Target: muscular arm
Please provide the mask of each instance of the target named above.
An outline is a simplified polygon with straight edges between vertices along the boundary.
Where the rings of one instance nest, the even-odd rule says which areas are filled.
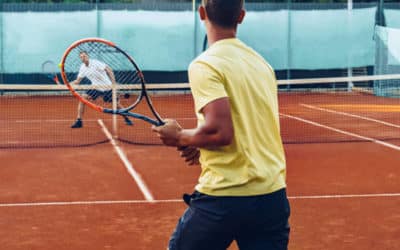
[[[205,118],[205,123],[198,127],[194,129],[185,129],[180,132],[178,136],[179,139],[178,144],[184,146],[190,145],[191,146],[202,147],[206,147],[223,146],[228,145],[232,142],[233,136],[233,127],[230,109],[229,98],[220,98],[206,105],[202,110],[202,112]]]
[[[106,66],[105,70],[110,79],[112,83],[115,83],[115,77],[112,69],[108,66]]]
[[[173,120],[166,120],[166,125],[159,127],[153,127],[154,131],[159,133],[159,137],[163,140],[164,144],[171,146],[190,146],[206,148],[210,148],[228,145],[232,142],[234,133],[233,130],[233,126],[230,109],[229,99],[225,97],[213,101],[207,104],[201,111],[203,113],[205,120],[204,124],[194,129],[183,129]]]
[[[78,77],[78,78],[71,82],[70,84],[72,85],[76,85],[80,84],[80,83],[82,79],[83,78]]]

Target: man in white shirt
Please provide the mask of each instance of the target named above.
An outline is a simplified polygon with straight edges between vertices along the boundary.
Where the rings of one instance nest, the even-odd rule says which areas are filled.
[[[115,83],[115,78],[114,74],[112,70],[109,66],[102,62],[94,59],[90,59],[88,54],[86,51],[82,51],[78,54],[82,62],[82,63],[76,80],[72,81],[71,84],[79,84],[83,78],[87,77],[95,88],[87,91],[82,97],[91,99],[95,100],[99,97],[103,97],[103,102],[112,102],[112,92],[109,86],[111,86],[114,81]],[[71,128],[80,128],[83,126],[82,117],[84,110],[84,104],[81,102],[79,102],[78,107],[78,113],[77,118]],[[132,123],[125,115],[124,117],[125,123],[128,125],[132,125]]]

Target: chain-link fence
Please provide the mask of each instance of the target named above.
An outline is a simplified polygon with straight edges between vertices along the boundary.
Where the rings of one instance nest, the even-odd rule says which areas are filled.
[[[34,75],[40,71],[42,62],[49,60],[58,61],[67,47],[76,40],[86,37],[101,37],[113,41],[133,55],[145,71],[184,72],[192,59],[203,51],[205,39],[205,30],[196,12],[197,5],[190,1],[146,1],[125,3],[116,2],[98,3],[92,1],[76,3],[0,3],[0,79],[1,83],[18,82],[38,82]],[[311,77],[315,74],[319,76],[336,76],[355,72],[355,69],[362,69],[363,74],[375,65],[375,55],[374,26],[384,21],[387,26],[400,28],[400,2],[387,3],[381,9],[379,1],[349,4],[341,2],[316,3],[304,2],[259,2],[247,1],[245,6],[247,11],[244,23],[239,28],[238,37],[261,53],[277,71],[280,78]]]

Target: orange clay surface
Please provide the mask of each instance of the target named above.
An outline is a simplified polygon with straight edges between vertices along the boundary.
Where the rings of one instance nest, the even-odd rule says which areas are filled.
[[[102,144],[80,147],[28,148],[23,149],[17,147],[0,149],[0,248],[8,250],[27,249],[54,250],[97,250],[101,249],[130,250],[165,250],[169,237],[186,206],[180,199],[183,192],[192,192],[200,171],[199,167],[187,167],[175,149],[161,146],[145,146],[120,143],[121,148],[154,197],[155,202],[146,201],[141,190],[133,179],[98,125],[92,125],[88,122],[94,141],[103,140]],[[305,133],[325,135],[329,143],[318,143],[314,138],[312,143],[284,144],[287,161],[287,181],[292,213],[290,219],[291,229],[289,249],[342,250],[400,249],[400,149],[400,140],[395,138],[400,131],[394,127],[388,128],[370,121],[310,109],[299,105],[303,103],[369,117],[400,125],[398,113],[387,114],[386,109],[367,113],[354,104],[371,103],[370,97],[356,99],[342,97],[306,98],[281,96],[281,114],[299,117],[363,136],[375,138],[383,133],[393,138],[386,141],[391,147],[372,142],[354,140],[353,135],[344,135],[286,117],[281,117],[283,135],[288,140]],[[85,132],[71,131],[68,127],[73,120],[76,102],[72,102],[63,114],[54,111],[53,117],[68,120],[56,129],[65,130],[65,141],[79,133],[84,137]],[[398,100],[375,99],[373,105],[398,105]],[[18,141],[18,130],[11,128],[6,134]],[[1,121],[11,122],[18,118],[8,115],[6,119],[3,109]],[[30,114],[43,112],[44,106],[36,109],[29,108]],[[345,137],[345,142],[337,143],[334,136]],[[96,114],[88,111],[87,118],[97,119]],[[331,106],[336,103],[353,106]],[[237,249],[234,243],[229,250]],[[21,108],[15,105],[7,109]],[[162,108],[169,108],[167,103]],[[126,130],[130,127],[119,127]]]

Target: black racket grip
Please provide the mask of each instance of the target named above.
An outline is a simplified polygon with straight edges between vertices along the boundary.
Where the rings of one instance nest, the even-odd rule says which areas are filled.
[[[165,122],[162,120],[158,120],[158,124],[155,126],[158,126],[156,127],[161,126],[165,125]]]

